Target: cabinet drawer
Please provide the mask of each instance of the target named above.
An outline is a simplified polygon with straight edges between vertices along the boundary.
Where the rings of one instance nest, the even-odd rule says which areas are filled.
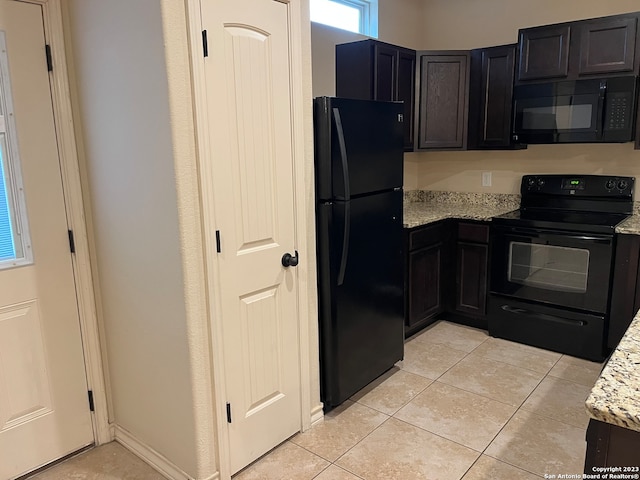
[[[458,240],[462,241],[466,241],[480,243],[488,243],[489,239],[489,226],[482,224],[464,223],[460,222],[458,225]]]
[[[409,233],[409,252],[443,240],[444,230],[444,223],[440,223],[415,229]]]

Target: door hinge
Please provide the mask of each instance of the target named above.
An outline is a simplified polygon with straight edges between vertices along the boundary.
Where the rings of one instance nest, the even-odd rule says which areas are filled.
[[[204,57],[208,57],[208,45],[207,34],[207,30],[203,30],[202,32],[203,52]]]
[[[52,57],[50,45],[46,44],[45,46],[45,50],[47,66],[47,69],[50,73],[53,69]]]
[[[88,390],[88,394],[89,408],[91,412],[94,412],[95,410],[94,405],[94,401],[93,394],[92,390]]]
[[[226,403],[227,419],[228,423],[232,423],[231,411],[231,407],[230,403]]]
[[[75,253],[75,244],[74,235],[72,230],[68,230],[68,234],[70,250],[71,253]]]
[[[221,248],[220,231],[218,230],[217,229],[215,233],[216,239],[216,249],[217,253],[221,253]]]

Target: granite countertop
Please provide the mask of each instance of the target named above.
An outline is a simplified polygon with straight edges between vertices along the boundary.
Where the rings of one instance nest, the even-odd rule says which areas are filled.
[[[640,213],[634,211],[634,214],[616,227],[616,233],[627,234],[631,234],[640,235]]]
[[[412,228],[450,218],[489,221],[493,217],[519,208],[519,196],[507,194],[488,194],[445,192],[406,192],[404,205],[403,224],[404,228]]]
[[[586,401],[586,407],[589,414],[594,419],[640,432],[640,312],[638,312],[602,372]]]

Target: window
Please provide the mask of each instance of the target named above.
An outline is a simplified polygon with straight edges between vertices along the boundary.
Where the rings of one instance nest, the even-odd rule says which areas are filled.
[[[15,132],[9,75],[9,69],[4,32],[0,31],[0,269],[32,263],[31,251],[27,227],[26,212],[22,185]]]
[[[310,0],[310,13],[311,21],[376,38],[378,35],[378,0]]]

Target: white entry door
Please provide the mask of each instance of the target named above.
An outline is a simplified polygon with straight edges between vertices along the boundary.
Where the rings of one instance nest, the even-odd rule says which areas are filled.
[[[42,9],[40,5],[12,0],[0,0],[0,161],[2,168],[0,191],[0,480],[12,479],[92,443],[93,436],[70,250],[46,59]]]
[[[228,425],[231,469],[233,474],[301,429],[299,336],[297,294],[298,284],[297,268],[281,265],[284,253],[295,255],[295,229],[293,171],[291,65],[289,42],[288,3],[271,0],[202,1],[203,26],[207,30],[208,52],[205,64],[211,158],[201,160],[211,163],[211,176],[202,180],[213,185],[215,212],[215,228],[220,234],[220,254],[211,245],[209,255],[216,255],[220,282],[217,302],[220,306],[224,348],[224,375],[230,421]]]

